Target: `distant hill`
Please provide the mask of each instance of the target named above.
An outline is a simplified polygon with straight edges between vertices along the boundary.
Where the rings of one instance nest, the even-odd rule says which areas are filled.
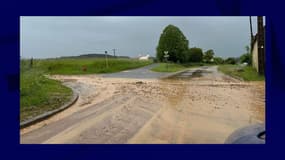
[[[65,56],[59,58],[105,58],[105,54],[99,54],[93,53],[91,54],[85,54],[77,56]],[[110,58],[129,58],[127,59],[131,58],[127,56],[117,56],[115,57],[112,55],[107,54],[107,57]]]

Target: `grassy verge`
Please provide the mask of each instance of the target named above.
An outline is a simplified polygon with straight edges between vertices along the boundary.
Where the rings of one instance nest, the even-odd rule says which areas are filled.
[[[28,69],[21,72],[20,79],[20,121],[26,120],[36,116],[48,111],[58,108],[66,102],[69,101],[72,95],[72,90],[64,86],[58,81],[49,79],[44,76],[42,70],[32,69]]]
[[[259,75],[253,67],[249,66],[241,67],[237,65],[221,65],[218,67],[219,71],[220,71],[231,76],[235,77],[239,77],[246,81],[264,81],[264,76]]]
[[[90,58],[88,59],[68,59],[46,60],[40,60],[37,62],[38,66],[44,70],[45,70],[50,74],[57,74],[70,75],[100,73],[110,73],[122,71],[124,70],[136,68],[148,65],[152,63],[150,60],[144,61],[129,59],[108,59],[108,67],[106,67],[106,63],[105,59],[96,58]]]

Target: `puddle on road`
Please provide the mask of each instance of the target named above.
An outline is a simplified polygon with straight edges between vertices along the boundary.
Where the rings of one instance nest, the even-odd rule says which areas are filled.
[[[185,80],[193,78],[201,77],[211,73],[213,72],[205,70],[197,69],[199,70],[190,70],[176,74],[172,76],[166,78],[166,79],[175,80]]]

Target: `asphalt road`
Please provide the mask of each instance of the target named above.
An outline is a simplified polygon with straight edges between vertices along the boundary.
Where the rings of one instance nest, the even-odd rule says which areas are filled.
[[[154,72],[150,70],[152,68],[158,65],[159,64],[152,64],[150,65],[136,69],[126,70],[121,72],[105,74],[102,74],[102,77],[111,78],[126,78],[143,79],[153,79],[160,78],[160,77],[169,75],[171,73]]]

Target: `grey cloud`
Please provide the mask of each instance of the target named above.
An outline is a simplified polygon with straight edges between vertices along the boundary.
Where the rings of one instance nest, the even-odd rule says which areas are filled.
[[[21,56],[28,58],[32,57],[37,58],[43,58],[65,56],[77,55],[89,53],[102,53],[107,49],[110,53],[113,48],[118,49],[118,54],[134,57],[140,54],[150,54],[154,56],[156,47],[158,43],[159,37],[163,29],[169,24],[175,25],[181,29],[190,42],[190,47],[200,47],[204,51],[212,48],[217,56],[228,57],[232,56],[236,57],[244,53],[244,47],[249,44],[250,33],[249,32],[249,17],[21,17],[21,31],[20,35],[21,49]],[[256,32],[256,17],[253,17],[253,24],[254,32]]]

